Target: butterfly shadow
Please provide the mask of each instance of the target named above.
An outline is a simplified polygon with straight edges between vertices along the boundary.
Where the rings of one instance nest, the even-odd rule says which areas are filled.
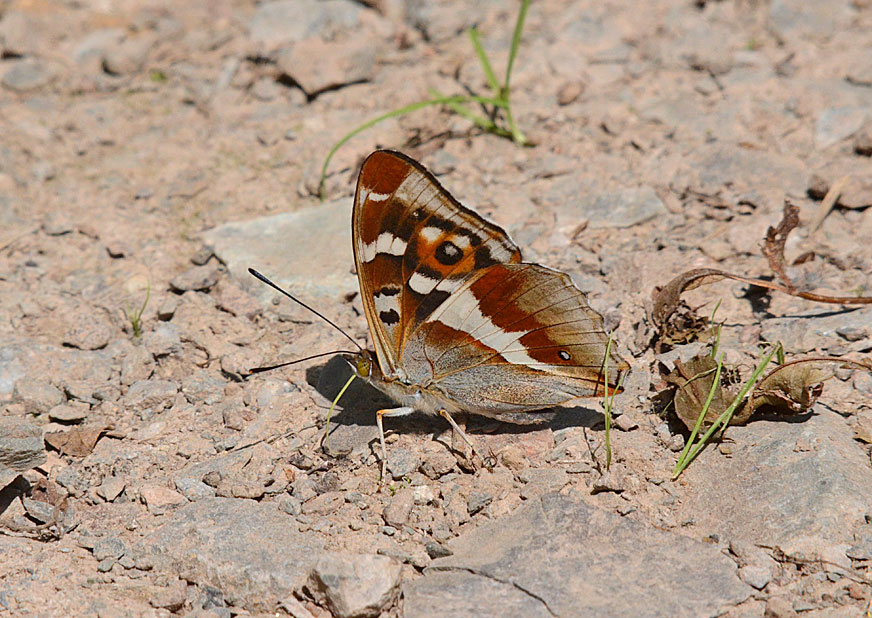
[[[390,399],[360,378],[349,385],[330,417],[329,440],[323,444],[330,455],[343,456],[358,448],[374,444],[378,437],[375,419],[377,410],[398,406]],[[549,429],[553,432],[572,427],[591,429],[602,425],[604,421],[602,412],[578,404],[516,415],[514,419],[494,419],[476,415],[460,416],[457,421],[467,421],[466,430],[472,436],[478,435],[487,442],[489,447],[500,447],[515,441],[525,435]],[[306,372],[307,382],[329,402],[335,399],[353,372],[344,359],[337,356],[326,363],[310,367]],[[397,429],[405,433],[430,434],[435,440],[444,435],[449,426],[443,419],[425,414],[414,414],[406,417],[385,420],[386,429]]]
[[[323,443],[328,454],[339,456],[346,455],[357,448],[375,443],[378,439],[376,412],[381,409],[395,408],[399,405],[362,379],[356,379],[351,382],[330,416],[329,440]],[[344,358],[336,356],[324,364],[311,367],[306,370],[306,380],[324,399],[333,402],[353,373]],[[446,428],[446,423],[442,419],[423,414],[414,414],[406,417],[385,420],[385,429],[400,429],[405,433],[414,433],[440,435]],[[324,413],[326,419],[327,408]]]

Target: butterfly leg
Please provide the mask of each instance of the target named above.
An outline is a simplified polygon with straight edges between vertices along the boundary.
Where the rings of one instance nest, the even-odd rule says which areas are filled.
[[[439,414],[449,422],[453,429],[464,441],[471,449],[474,455],[477,455],[485,467],[490,467],[488,464],[491,458],[485,458],[479,451],[471,439],[467,435],[465,432],[453,418],[446,409],[441,409]]]
[[[378,490],[381,491],[384,485],[387,472],[387,454],[382,417],[396,417],[408,415],[415,411],[413,407],[406,406],[392,409],[381,409],[376,412],[376,417],[382,454],[382,460],[381,471]]]

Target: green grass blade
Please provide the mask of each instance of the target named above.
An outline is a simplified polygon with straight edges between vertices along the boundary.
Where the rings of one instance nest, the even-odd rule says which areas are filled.
[[[673,471],[673,478],[675,478],[678,474],[686,465],[685,461],[706,416],[709,409],[715,393],[718,387],[724,359],[724,354],[722,353],[717,365],[712,386],[694,427],[678,460]]]
[[[330,419],[333,411],[340,398],[341,398],[356,376],[353,372],[348,380],[339,392],[335,399],[333,401],[328,411],[325,427],[325,432],[323,441],[325,450],[329,450],[329,435]]]
[[[319,182],[319,196],[322,202],[325,198],[325,185],[327,169],[332,158],[341,146],[360,133],[390,118],[415,111],[429,106],[458,103],[476,102],[494,105],[498,107],[505,107],[505,102],[486,97],[468,96],[450,96],[436,98],[418,102],[387,112],[360,125],[342,137],[330,150],[322,166]]]
[[[775,346],[760,362],[751,376],[742,388],[728,408],[719,416],[709,429],[698,442],[686,459],[683,466],[674,473],[674,478],[678,476],[697,456],[704,448],[711,437],[722,425],[725,430],[735,411],[744,398],[756,383],[771,360],[776,354],[780,346]]]
[[[483,69],[488,83],[493,93],[495,98],[501,98],[501,93],[502,89],[493,70],[492,66],[480,41],[478,32],[476,28],[472,27],[468,31],[469,36]]]
[[[503,98],[509,100],[510,81],[511,73],[513,68],[514,62],[521,40],[525,18],[530,4],[530,0],[522,0],[521,6],[516,23],[506,69],[506,75],[503,87]]]

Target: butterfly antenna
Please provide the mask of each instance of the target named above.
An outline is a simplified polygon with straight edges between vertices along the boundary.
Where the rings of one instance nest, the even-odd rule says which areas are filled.
[[[259,367],[250,369],[248,373],[253,374],[264,372],[303,362],[317,358],[327,356],[338,354],[358,354],[358,352],[345,350],[336,350],[317,354],[294,360],[270,366]]]
[[[252,268],[248,268],[248,272],[260,280],[298,304],[317,316],[332,326],[341,333],[348,339],[362,352],[363,348],[349,335],[342,329],[332,321],[322,314],[298,299],[277,285],[260,273]]]

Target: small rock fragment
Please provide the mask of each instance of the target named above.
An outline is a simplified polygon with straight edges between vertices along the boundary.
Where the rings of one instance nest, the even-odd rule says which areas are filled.
[[[181,341],[178,327],[174,324],[166,323],[160,323],[154,330],[143,335],[142,340],[144,346],[155,358],[176,354],[182,351]]]
[[[140,490],[140,496],[150,512],[156,515],[163,514],[173,509],[186,502],[185,497],[179,493],[162,485],[151,484],[143,486]]]
[[[394,480],[399,480],[411,474],[417,470],[419,463],[418,455],[414,450],[403,448],[397,448],[391,450],[387,465],[388,470]]]
[[[319,558],[312,570],[308,580],[307,587],[317,601],[326,605],[337,618],[360,618],[377,616],[395,602],[398,594],[402,565],[393,558],[379,555],[358,555],[352,556],[335,553],[328,553]]]
[[[487,506],[493,501],[493,496],[487,493],[481,492],[473,492],[469,497],[467,501],[467,508],[470,515],[474,515],[479,512]]]
[[[149,600],[152,606],[158,608],[163,608],[173,612],[180,610],[185,604],[187,600],[187,583],[183,580],[176,580],[169,585],[161,589]]]
[[[557,101],[560,106],[568,105],[576,101],[584,91],[584,84],[579,81],[571,81],[566,83],[558,90],[557,97]]]
[[[95,558],[100,561],[107,559],[112,559],[116,560],[122,556],[127,552],[127,548],[123,541],[117,537],[113,536],[109,536],[97,540],[94,544],[92,552]]]
[[[98,495],[108,502],[112,502],[119,496],[126,486],[126,480],[120,477],[114,476],[107,476],[103,481],[96,491]]]
[[[339,509],[344,503],[344,497],[342,492],[338,491],[329,491],[313,498],[303,503],[302,508],[303,514],[314,514],[327,515]]]
[[[51,420],[67,423],[74,423],[82,421],[86,419],[90,410],[90,406],[82,402],[72,401],[66,404],[61,404],[52,408],[48,413]]]
[[[390,525],[398,528],[408,522],[414,503],[414,494],[412,490],[407,488],[402,488],[391,499],[390,503],[385,509],[383,515],[385,522]]]
[[[213,287],[218,281],[218,277],[219,273],[217,268],[212,266],[205,265],[203,266],[196,266],[174,277],[169,283],[172,290],[178,293],[189,291],[207,291]]]
[[[741,567],[738,571],[738,575],[741,580],[758,590],[762,590],[771,581],[772,577],[768,568],[758,565],[748,565]]]
[[[16,382],[13,389],[12,398],[14,402],[22,403],[27,414],[36,415],[44,413],[65,401],[63,393],[47,381],[28,377],[23,377]]]

